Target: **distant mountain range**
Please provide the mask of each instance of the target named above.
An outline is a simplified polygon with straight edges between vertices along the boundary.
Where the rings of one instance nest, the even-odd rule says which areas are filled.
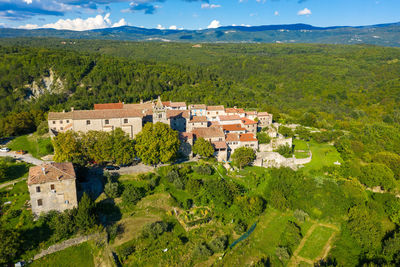
[[[356,26],[316,27],[304,24],[253,26],[249,27],[243,26],[226,26],[214,29],[194,30],[170,30],[150,29],[137,27],[127,26],[86,31],[77,31],[46,29],[40,29],[30,30],[7,28],[0,28],[0,38],[25,37],[52,37],[74,39],[105,39],[139,41],[184,42],[199,42],[222,43],[226,42],[235,43],[317,43],[340,44],[369,44],[385,46],[395,46],[400,47],[400,21],[399,23],[383,24],[367,26]]]

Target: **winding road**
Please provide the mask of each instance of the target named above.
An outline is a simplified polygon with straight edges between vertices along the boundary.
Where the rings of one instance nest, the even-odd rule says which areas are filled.
[[[21,155],[17,154],[13,151],[8,151],[10,152],[0,152],[0,157],[7,157],[7,156],[15,158],[16,160],[20,160],[28,163],[36,165],[40,165],[44,163],[45,162],[41,160],[33,157],[32,155],[28,154]]]

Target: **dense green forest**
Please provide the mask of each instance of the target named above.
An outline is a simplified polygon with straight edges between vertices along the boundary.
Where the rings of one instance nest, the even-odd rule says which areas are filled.
[[[9,113],[30,110],[38,110],[42,111],[67,109],[73,106],[77,108],[91,108],[94,103],[115,101],[136,102],[141,99],[148,100],[160,95],[164,98],[191,103],[198,102],[255,108],[272,112],[277,120],[281,119],[291,122],[307,121],[311,126],[349,128],[348,121],[368,122],[385,120],[386,123],[397,123],[400,119],[398,104],[400,97],[400,49],[369,46],[256,44],[204,44],[200,47],[192,47],[192,44],[138,43],[130,42],[69,40],[51,39],[1,39],[0,94],[3,100],[0,104],[0,114],[6,117]],[[48,75],[51,70],[61,79],[63,87],[60,93],[44,94],[38,98],[27,100],[29,89],[27,85]],[[4,131],[4,124],[0,124],[0,133],[14,134],[12,130]]]
[[[90,109],[94,103],[119,101],[134,102],[153,99],[160,95],[165,99],[190,103],[220,104],[272,112],[275,120],[284,123],[296,123],[313,128],[297,127],[294,132],[286,126],[278,129],[283,136],[295,136],[295,146],[313,149],[313,161],[300,170],[247,167],[236,172],[229,172],[212,160],[161,167],[154,173],[131,177],[127,175],[116,181],[108,177],[106,188],[108,199],[117,199],[111,208],[108,202],[96,203],[98,218],[115,216],[143,226],[134,238],[119,240],[118,229],[106,226],[121,264],[137,265],[144,261],[150,264],[178,265],[184,257],[188,265],[213,263],[222,255],[221,265],[228,266],[254,265],[259,266],[284,266],[298,256],[316,260],[322,249],[306,243],[302,249],[296,252],[300,242],[310,230],[315,228],[316,237],[306,237],[324,240],[323,247],[332,234],[332,248],[320,266],[400,265],[400,201],[397,196],[400,191],[400,49],[369,46],[234,44],[205,44],[195,47],[191,44],[68,40],[52,39],[15,39],[0,41],[0,136],[22,135],[42,128],[48,110],[77,109]],[[33,254],[38,243],[50,244],[67,237],[55,235],[60,231],[58,221],[65,217],[76,221],[77,214],[52,215],[29,225],[38,229],[53,229],[53,236],[27,242],[29,233],[20,230],[26,254]],[[39,84],[53,73],[54,80],[61,80],[61,86],[32,97],[32,83]],[[243,240],[235,249],[226,247],[251,228],[256,222],[258,225],[248,240]],[[2,219],[11,229],[16,223],[17,215],[11,213]],[[323,164],[325,159],[334,152],[341,165]],[[143,215],[157,215],[147,224],[140,222]],[[78,223],[70,229],[69,237],[81,230]],[[160,250],[172,244],[174,248],[169,255]],[[182,216],[174,215],[173,207],[179,207]],[[136,153],[140,153],[140,145],[135,145]],[[5,200],[9,194],[5,192],[1,195]],[[88,229],[95,226],[94,219]],[[15,258],[24,257],[16,253]]]

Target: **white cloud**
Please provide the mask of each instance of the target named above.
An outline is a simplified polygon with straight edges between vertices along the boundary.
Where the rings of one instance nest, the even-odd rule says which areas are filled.
[[[206,27],[210,29],[213,28],[217,28],[221,26],[220,21],[216,20],[214,20],[210,23],[211,24]]]
[[[22,1],[28,4],[31,4],[32,2],[32,0],[24,0]]]
[[[26,29],[50,28],[61,30],[66,30],[81,31],[106,28],[114,27],[118,27],[128,25],[124,18],[113,24],[110,18],[110,13],[108,13],[103,17],[102,15],[98,15],[94,17],[90,17],[86,19],[77,18],[75,19],[61,19],[54,23],[44,24],[46,25],[39,26],[35,24],[27,24],[17,28]]]
[[[164,27],[160,24],[158,24],[156,28],[160,30],[164,30],[166,28]]]
[[[38,25],[34,24],[28,24],[20,26],[17,28],[22,29],[38,29],[39,27]]]
[[[221,5],[215,4],[211,4],[205,3],[201,5],[201,8],[204,9],[212,9],[221,7]]]
[[[112,27],[120,27],[128,25],[128,24],[123,17],[119,22],[113,24]]]
[[[312,14],[311,10],[307,9],[309,8],[304,8],[304,9],[299,11],[297,14],[303,16],[303,15],[307,15],[307,16]]]
[[[177,30],[177,26],[176,25],[172,25],[168,28],[171,30]]]
[[[275,11],[274,14],[275,16],[279,16],[279,12],[277,11]]]

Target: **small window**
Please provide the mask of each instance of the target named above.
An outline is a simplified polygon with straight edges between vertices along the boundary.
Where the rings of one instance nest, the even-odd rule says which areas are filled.
[[[162,114],[159,114],[158,117],[160,120],[162,118]]]
[[[51,186],[51,190],[55,190],[55,185],[53,184],[51,184],[50,188]]]
[[[86,123],[86,125],[90,125],[91,124],[90,120],[87,120]]]
[[[64,121],[60,120],[60,124],[63,124],[63,122]]]
[[[67,200],[65,200],[65,204],[69,204],[69,201]]]
[[[107,118],[105,121],[106,126],[108,123],[109,125],[109,120]]]
[[[38,199],[37,202],[37,203],[38,206],[42,206],[43,204],[43,203],[42,199]]]
[[[128,123],[128,119],[124,119],[124,123]]]
[[[53,121],[53,124],[56,124],[56,121]]]
[[[217,110],[216,114],[218,115],[219,113]]]
[[[66,123],[69,123],[69,120],[66,120]]]
[[[60,127],[60,130],[63,130],[63,127]]]
[[[37,193],[41,192],[41,189],[39,185],[38,187],[37,185],[36,190]]]

